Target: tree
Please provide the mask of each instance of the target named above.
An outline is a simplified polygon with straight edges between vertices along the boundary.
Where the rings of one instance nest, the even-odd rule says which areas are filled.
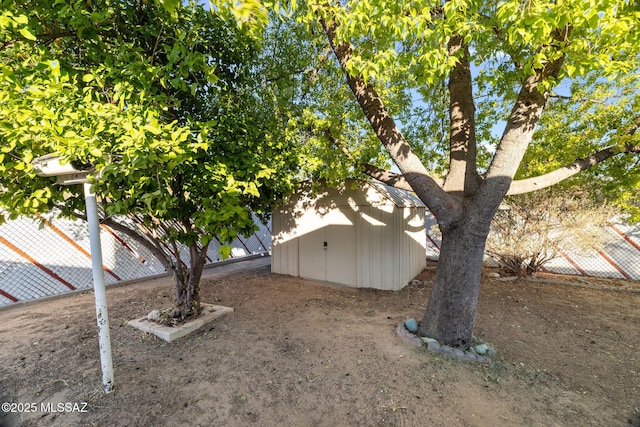
[[[46,211],[58,205],[66,215],[75,215],[83,208],[78,187],[56,188],[53,179],[37,177],[31,165],[33,158],[53,152],[68,161],[94,165],[93,185],[105,208],[104,222],[135,238],[151,250],[176,277],[176,304],[171,316],[184,319],[200,312],[199,284],[208,246],[214,237],[227,244],[239,234],[248,234],[256,230],[252,212],[265,216],[273,203],[292,190],[291,173],[297,166],[297,155],[286,132],[287,114],[278,111],[273,88],[255,76],[265,65],[256,65],[261,53],[260,38],[194,3],[165,8],[153,1],[119,1],[101,4],[78,0],[44,1],[4,2],[1,19],[0,134],[0,203],[14,216]],[[181,254],[180,245],[188,247],[188,260]],[[230,247],[222,245],[222,255],[227,257]]]
[[[472,339],[485,246],[492,219],[506,195],[526,193],[558,183],[583,171],[595,171],[612,185],[620,185],[628,195],[638,183],[637,155],[640,151],[638,139],[638,54],[640,46],[639,9],[636,2],[610,0],[603,2],[575,0],[525,2],[517,0],[490,2],[455,0],[424,3],[369,0],[334,2],[309,0],[297,6],[298,20],[306,23],[313,34],[324,34],[337,61],[325,61],[325,67],[338,66],[369,130],[344,127],[345,116],[350,124],[356,113],[348,112],[349,102],[337,106],[323,98],[322,105],[331,107],[314,120],[316,136],[308,141],[316,143],[325,159],[340,157],[365,175],[415,192],[435,216],[442,235],[442,247],[432,293],[418,332],[453,346],[468,348]],[[598,94],[591,89],[607,84],[615,90],[622,81],[635,90],[610,97],[605,108],[598,108]],[[588,112],[598,117],[598,123],[584,133],[577,112]],[[342,97],[343,84],[327,80],[333,98]],[[382,150],[398,170],[387,170],[378,160]],[[570,141],[548,135],[561,127]],[[523,157],[542,166],[536,169],[522,163]],[[573,84],[567,94],[557,93],[569,83]],[[328,163],[325,167],[336,174],[342,171]],[[623,174],[632,175],[630,180],[621,180]],[[276,2],[274,9],[284,7]]]

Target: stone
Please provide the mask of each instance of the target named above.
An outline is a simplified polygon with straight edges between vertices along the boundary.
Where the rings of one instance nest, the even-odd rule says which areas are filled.
[[[436,341],[435,340],[430,342],[427,345],[427,350],[431,352],[440,352],[441,348],[440,344]]]
[[[446,355],[451,356],[453,355],[454,349],[451,347],[447,345],[444,345],[440,346],[440,351],[441,353]]]
[[[472,362],[476,362],[477,361],[477,357],[475,353],[468,351],[464,351],[462,357],[460,357],[460,359]]]
[[[147,315],[147,320],[156,322],[160,320],[161,315],[161,311],[157,309],[152,311]]]
[[[421,337],[422,341],[427,345],[432,342],[436,342],[437,343],[438,341],[432,338],[426,337]]]
[[[476,345],[474,349],[476,353],[480,355],[484,355],[488,352],[489,346],[486,344],[478,344],[480,345]]]
[[[491,363],[491,359],[485,356],[477,356],[477,362],[480,363]]]
[[[423,342],[421,339],[407,331],[406,326],[405,328],[404,322],[401,321],[398,325],[396,331],[399,336],[408,341],[417,347],[421,347],[423,346]]]
[[[412,332],[416,332],[418,329],[418,323],[415,319],[411,318],[410,318],[405,321],[405,326],[408,331]]]
[[[465,352],[462,350],[458,348],[454,348],[456,349],[453,349],[453,356],[454,356],[460,359],[465,359]]]
[[[495,272],[490,272],[485,276],[488,278],[499,278],[501,277],[499,273]]]

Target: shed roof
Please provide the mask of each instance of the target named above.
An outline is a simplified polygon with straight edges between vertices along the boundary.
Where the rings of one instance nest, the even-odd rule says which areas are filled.
[[[303,181],[301,190],[285,204],[290,206],[300,203],[304,205],[311,204],[315,206],[334,206],[351,204],[362,205],[381,205],[401,207],[425,207],[421,200],[414,194],[408,191],[396,188],[377,181],[369,180],[347,179],[343,184],[337,187],[330,187],[323,184],[319,186],[314,186],[311,181]]]
[[[416,196],[413,193],[387,185],[383,183],[375,181],[367,181],[367,183],[379,192],[379,193],[399,207],[425,207],[424,203]]]

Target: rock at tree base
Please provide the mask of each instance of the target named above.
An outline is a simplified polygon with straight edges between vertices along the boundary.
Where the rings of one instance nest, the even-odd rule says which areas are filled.
[[[416,320],[412,318],[410,318],[406,320],[404,324],[407,330],[411,332],[416,332],[418,329],[418,324]]]

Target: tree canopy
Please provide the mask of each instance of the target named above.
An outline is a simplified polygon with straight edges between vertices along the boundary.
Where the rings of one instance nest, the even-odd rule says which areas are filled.
[[[343,56],[345,73],[361,79],[364,86],[373,87],[399,133],[436,181],[448,178],[449,186],[460,187],[463,183],[453,184],[453,170],[462,164],[471,171],[468,175],[486,174],[497,150],[523,83],[546,70],[535,82],[536,87],[550,94],[544,105],[544,114],[531,127],[533,142],[529,145],[524,162],[510,162],[517,180],[538,177],[534,186],[533,180],[514,183],[511,193],[532,191],[540,187],[541,175],[563,168],[564,173],[545,177],[544,185],[556,184],[567,177],[570,170],[576,172],[598,163],[598,167],[583,175],[581,183],[604,176],[611,178],[605,195],[634,211],[631,194],[638,185],[635,157],[617,155],[637,151],[638,71],[638,7],[632,2],[495,2],[451,1],[424,6],[410,2],[392,5],[377,1],[364,1],[337,5],[324,2],[305,2],[301,12],[309,26],[317,28],[322,19],[331,24],[329,36],[335,46],[351,46]],[[350,159],[383,167],[378,154],[382,146],[360,111],[345,113],[344,101],[331,105],[324,99],[323,119],[351,153]],[[588,158],[607,148],[612,149],[606,157],[616,157],[608,162]],[[473,142],[457,144],[461,152],[472,149],[468,154],[456,156],[451,137]],[[462,89],[467,102],[452,99],[451,90]],[[352,115],[348,132],[340,133],[347,114]],[[456,112],[468,116],[461,123],[454,123]],[[324,153],[327,158],[335,154],[335,142],[326,145],[333,154]],[[366,141],[369,149],[358,148],[357,141]],[[465,67],[469,76],[456,74]],[[577,159],[585,159],[581,165],[574,164]],[[339,65],[326,60],[325,66]],[[357,132],[351,123],[359,123]]]
[[[95,165],[92,181],[109,220],[113,214],[127,215],[141,226],[134,232],[184,282],[197,282],[208,244],[214,237],[225,243],[256,229],[252,213],[267,214],[271,205],[291,190],[299,154],[290,148],[293,141],[286,129],[289,113],[278,106],[286,95],[260,76],[273,65],[264,59],[263,45],[269,41],[196,4],[176,5],[171,11],[154,1],[125,1],[101,2],[40,0],[36,1],[4,1],[0,27],[1,54],[0,59],[0,203],[14,216],[46,211],[57,205],[68,215],[82,209],[81,189],[74,185],[63,190],[55,184],[55,179],[38,177],[30,164],[35,157],[53,153],[68,161]],[[183,264],[176,243],[190,247],[190,266]],[[158,241],[167,240],[173,244],[170,251]],[[229,246],[222,246],[223,256],[228,255]],[[123,224],[111,223],[124,231]]]

